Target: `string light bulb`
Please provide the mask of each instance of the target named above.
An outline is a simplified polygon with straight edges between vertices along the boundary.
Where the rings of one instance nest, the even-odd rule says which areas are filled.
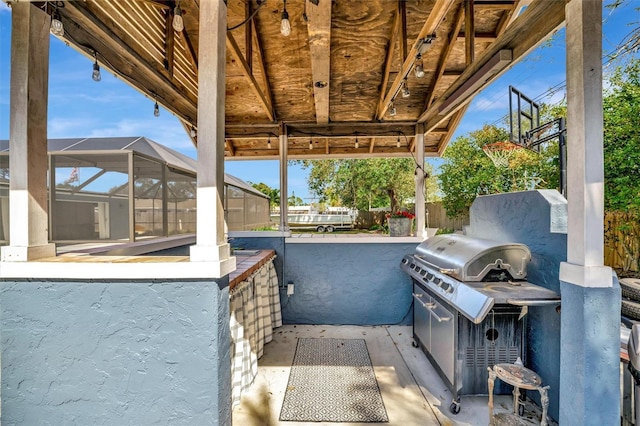
[[[416,64],[414,68],[414,73],[417,78],[421,78],[425,76],[423,61],[422,63],[422,58],[420,54],[418,54],[416,58]]]
[[[389,115],[393,117],[394,116],[396,116],[397,112],[395,105],[392,101],[389,106]]]
[[[406,76],[403,82],[402,97],[405,98],[411,97],[410,96],[410,91],[408,87],[407,79]]]
[[[312,140],[310,137],[309,144],[309,150],[312,150],[313,148]]]
[[[268,140],[267,145],[268,149],[271,149],[272,148],[271,143],[270,137],[268,137]]]
[[[176,32],[182,32],[184,29],[184,23],[182,15],[182,11],[178,3],[175,8],[173,12],[173,20],[172,24],[173,28]]]
[[[54,35],[61,37],[64,36],[64,29],[58,9],[57,10],[57,6],[52,13],[50,28],[50,32]]]
[[[289,15],[286,9],[286,0],[283,0],[283,11],[281,17],[281,26],[280,30],[282,35],[285,36],[289,36],[291,32],[291,25],[289,19]]]
[[[355,149],[358,149],[359,147],[358,137],[356,135],[355,142]]]
[[[197,132],[194,126],[192,124],[190,131],[190,135],[193,139],[194,138],[197,136]]]
[[[397,140],[396,147],[399,148],[401,147],[400,138],[398,134]]]
[[[154,111],[153,113],[155,117],[159,117],[160,113],[159,106],[157,102],[157,94],[155,97]]]
[[[95,61],[93,65],[92,79],[97,82],[101,81],[101,74],[99,65],[97,61],[97,52],[94,51],[94,55]]]

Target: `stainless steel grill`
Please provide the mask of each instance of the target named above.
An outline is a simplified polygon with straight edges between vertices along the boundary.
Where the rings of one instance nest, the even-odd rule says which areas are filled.
[[[459,395],[487,394],[487,368],[499,363],[514,363],[518,357],[525,359],[525,315],[528,306],[559,303],[559,297],[555,292],[525,281],[531,256],[528,247],[522,244],[498,242],[454,234],[433,237],[420,244],[414,254],[404,256],[400,267],[413,278],[414,322],[413,331],[415,346],[421,347],[453,394],[453,400],[449,410],[455,414],[460,411]],[[510,393],[509,388],[496,388],[495,393]]]

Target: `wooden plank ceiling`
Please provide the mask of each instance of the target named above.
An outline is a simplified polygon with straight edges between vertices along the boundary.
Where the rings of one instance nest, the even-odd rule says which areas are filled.
[[[564,21],[564,0],[515,1],[511,0],[289,0],[285,3],[291,26],[290,36],[281,35],[282,0],[228,0],[225,155],[227,159],[278,159],[278,136],[281,128],[287,129],[289,158],[332,158],[409,157],[415,150],[414,136],[417,123],[425,123],[425,155],[437,156],[445,149],[470,100],[483,86],[556,30]],[[188,131],[197,126],[199,0],[160,1],[148,0],[87,0],[34,4],[60,14],[65,30],[63,39],[177,115]],[[185,28],[178,32],[172,26],[176,5],[180,8]],[[531,4],[516,18],[524,3]],[[424,73],[415,72],[420,65]]]

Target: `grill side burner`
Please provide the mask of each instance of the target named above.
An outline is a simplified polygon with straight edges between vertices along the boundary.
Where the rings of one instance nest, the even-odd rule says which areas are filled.
[[[513,277],[526,277],[526,268],[531,256],[527,247],[521,244],[507,244],[457,235],[442,235],[426,241],[418,246],[415,254],[403,256],[400,267],[413,278],[414,320],[413,330],[415,346],[421,347],[451,391],[454,399],[449,410],[456,415],[460,411],[459,395],[487,394],[487,368],[499,363],[514,363],[518,357],[525,360],[525,318],[520,318],[523,306],[527,306],[559,303],[559,297],[555,292],[521,280],[514,280]],[[510,393],[510,388],[496,388],[495,393]],[[456,277],[466,277],[470,281],[462,281]],[[505,281],[496,281],[497,277]]]

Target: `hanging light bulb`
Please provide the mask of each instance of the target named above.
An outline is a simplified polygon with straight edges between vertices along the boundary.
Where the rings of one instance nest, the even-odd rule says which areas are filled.
[[[418,54],[416,58],[416,64],[414,68],[414,73],[417,78],[421,78],[425,75],[423,62],[420,54]]]
[[[358,149],[359,147],[358,137],[356,135],[355,142],[355,149]]]
[[[411,97],[410,96],[410,90],[409,90],[406,77],[405,78],[403,81],[402,97],[405,98]]]
[[[267,145],[268,149],[271,149],[272,148],[271,143],[270,137],[269,136]]]
[[[190,135],[193,139],[194,138],[197,136],[197,133],[195,128],[192,124],[190,131]]]
[[[60,15],[57,8],[52,13],[50,28],[50,32],[54,35],[61,37],[64,36],[64,29],[63,25],[61,21]]]
[[[389,115],[392,116],[396,116],[397,112],[396,108],[393,102],[391,102],[389,108]]]
[[[312,140],[310,137],[309,144],[309,150],[312,150],[313,148]]]
[[[154,115],[155,117],[159,117],[160,113],[159,106],[157,102],[157,95],[156,98],[154,106]]]
[[[94,51],[94,55],[95,61],[93,65],[92,79],[98,83],[101,79],[100,67],[97,61],[97,52]]]
[[[401,147],[400,138],[398,135],[397,140],[396,147],[399,148]]]
[[[281,17],[281,27],[280,31],[283,36],[289,36],[291,32],[291,26],[288,13],[286,9],[286,0],[284,0],[283,5],[283,11]]]
[[[174,16],[173,17],[173,21],[172,25],[174,30],[177,32],[182,32],[184,29],[184,23],[182,15],[182,11],[178,3],[175,8],[173,12]]]

